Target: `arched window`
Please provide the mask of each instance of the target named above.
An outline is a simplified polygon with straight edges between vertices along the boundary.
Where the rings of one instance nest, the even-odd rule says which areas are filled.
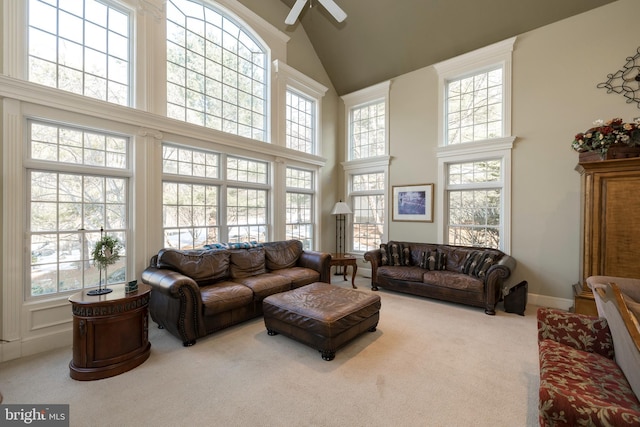
[[[176,119],[257,140],[264,141],[268,139],[268,54],[267,48],[237,20],[228,14],[200,1],[180,0],[168,0],[167,5],[167,116]]]

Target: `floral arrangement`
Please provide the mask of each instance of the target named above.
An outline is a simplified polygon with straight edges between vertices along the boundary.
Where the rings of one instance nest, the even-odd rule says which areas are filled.
[[[640,146],[640,118],[636,118],[633,123],[623,123],[622,118],[615,118],[608,121],[596,120],[593,127],[583,133],[578,133],[570,146],[577,152],[599,152],[602,156],[606,154],[609,148],[616,146]]]

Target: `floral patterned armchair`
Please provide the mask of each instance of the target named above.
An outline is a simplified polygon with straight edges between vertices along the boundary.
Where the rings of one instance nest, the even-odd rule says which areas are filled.
[[[571,313],[549,308],[540,308],[537,313],[538,323],[538,339],[540,364],[539,421],[541,426],[640,426],[640,404],[624,374],[614,359],[615,352],[613,340],[607,319]]]

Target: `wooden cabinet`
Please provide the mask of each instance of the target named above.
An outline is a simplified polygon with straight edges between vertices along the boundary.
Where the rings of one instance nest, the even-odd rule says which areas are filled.
[[[580,282],[586,291],[585,279],[591,275],[600,275],[630,277],[640,277],[640,263],[637,258],[640,252],[640,157],[639,158],[617,159],[579,163],[576,169],[581,175],[582,205],[582,214],[581,273]]]
[[[124,285],[109,286],[114,291],[105,295],[90,296],[84,291],[75,294],[68,299],[72,303],[73,321],[73,358],[70,364],[70,376],[77,380],[94,380],[114,376],[127,371],[141,364],[149,357],[151,344],[148,340],[148,307],[151,287],[140,283],[136,292],[124,293]]]

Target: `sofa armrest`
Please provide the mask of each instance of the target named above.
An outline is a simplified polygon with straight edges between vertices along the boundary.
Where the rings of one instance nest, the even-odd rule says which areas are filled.
[[[612,359],[614,355],[614,350],[612,337],[609,328],[608,323],[606,319],[582,314],[572,313],[550,308],[539,308],[537,312],[538,334],[538,342],[547,339],[555,341],[586,352],[596,353],[608,358]]]
[[[594,289],[600,287],[605,287],[611,283],[615,283],[621,291],[636,301],[640,301],[640,279],[636,278],[632,278],[612,276],[591,276],[586,279],[586,282],[589,288]]]
[[[204,322],[202,318],[203,304],[199,287],[193,279],[176,271],[154,267],[148,267],[142,272],[141,281],[151,286],[150,313],[153,320],[161,327],[165,328],[175,335],[180,337],[185,345],[192,345],[198,337],[206,335]]]
[[[503,255],[498,262],[489,268],[484,279],[485,289],[485,296],[486,308],[488,314],[493,314],[496,312],[492,310],[495,306],[502,298],[503,285],[505,281],[511,274],[516,265],[516,259],[508,255]]]
[[[372,290],[377,290],[377,284],[376,286],[377,276],[377,268],[381,265],[382,257],[382,252],[379,248],[374,250],[368,251],[364,254],[364,260],[371,263],[371,282]]]
[[[330,266],[331,256],[329,253],[313,251],[303,251],[298,260],[297,265],[301,267],[309,268],[319,272],[321,282],[330,283]]]

